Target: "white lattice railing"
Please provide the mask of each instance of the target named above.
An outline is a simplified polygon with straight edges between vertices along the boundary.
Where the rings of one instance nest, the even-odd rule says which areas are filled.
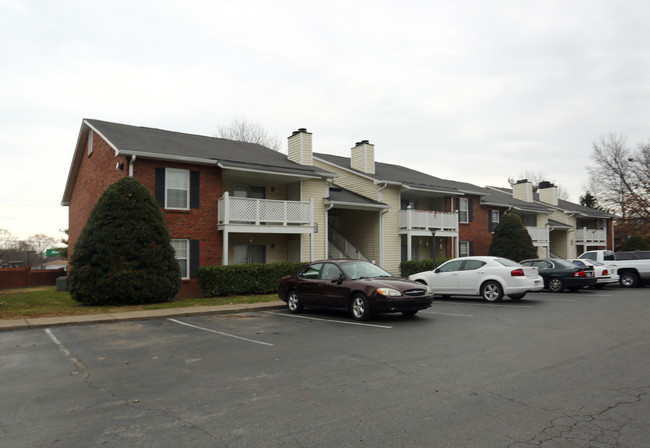
[[[585,227],[576,230],[576,243],[583,243],[587,242],[592,243],[606,243],[606,230],[602,229],[589,229]]]
[[[546,226],[541,227],[537,227],[527,226],[526,228],[532,239],[534,244],[538,245],[541,243],[549,243],[549,228]]]
[[[447,230],[458,231],[458,214],[453,212],[428,211],[416,210],[401,210],[399,213],[399,225],[401,229],[406,229],[410,230],[421,229]]]
[[[289,201],[247,198],[231,197],[226,191],[223,197],[218,199],[218,218],[219,224],[255,224],[308,225],[313,226],[313,202],[309,201]]]

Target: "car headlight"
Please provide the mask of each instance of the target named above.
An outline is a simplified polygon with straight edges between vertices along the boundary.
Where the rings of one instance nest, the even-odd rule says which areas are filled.
[[[426,290],[427,294],[434,294],[434,293],[433,289],[428,286],[426,286]]]
[[[379,294],[390,297],[395,297],[403,295],[397,290],[392,288],[378,288],[377,291]]]

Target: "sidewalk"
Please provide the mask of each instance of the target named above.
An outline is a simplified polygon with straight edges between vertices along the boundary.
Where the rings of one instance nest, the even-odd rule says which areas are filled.
[[[94,323],[114,322],[128,320],[140,320],[175,317],[183,317],[200,315],[223,314],[237,313],[284,308],[286,303],[279,301],[257,303],[213,306],[204,306],[155,310],[147,310],[116,313],[109,313],[54,317],[32,318],[12,320],[0,320],[0,331],[36,328]]]

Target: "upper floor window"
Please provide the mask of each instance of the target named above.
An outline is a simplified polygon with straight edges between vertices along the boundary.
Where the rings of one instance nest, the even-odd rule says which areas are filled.
[[[265,192],[265,186],[257,186],[246,184],[235,184],[233,187],[233,196],[236,197],[262,199],[266,199]]]
[[[168,168],[166,171],[165,180],[165,189],[166,193],[165,204],[165,208],[178,209],[189,209],[190,183],[190,174],[189,170],[185,170]]]
[[[401,199],[400,204],[400,209],[402,210],[406,210],[410,209],[413,210],[417,210],[418,208],[418,202],[417,200],[405,199]]]
[[[490,210],[490,214],[489,229],[490,232],[494,232],[500,221],[500,214],[499,210]]]
[[[469,203],[468,198],[459,198],[458,200],[459,214],[459,222],[466,223],[470,222],[469,221]]]

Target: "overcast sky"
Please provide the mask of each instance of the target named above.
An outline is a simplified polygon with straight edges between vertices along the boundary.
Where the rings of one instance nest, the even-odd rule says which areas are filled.
[[[0,0],[0,226],[21,239],[41,232],[58,238],[68,225],[67,208],[60,205],[82,118],[91,118],[212,136],[235,118],[258,122],[286,144],[286,137],[301,126],[313,133],[314,151],[348,156],[354,143],[365,138],[374,144],[377,161],[401,164],[439,177],[480,185],[508,186],[507,179],[528,173],[543,174],[567,191],[574,202],[586,191],[593,141],[612,131],[626,136],[631,148],[650,139],[650,1],[493,0],[415,1],[195,1]]]

